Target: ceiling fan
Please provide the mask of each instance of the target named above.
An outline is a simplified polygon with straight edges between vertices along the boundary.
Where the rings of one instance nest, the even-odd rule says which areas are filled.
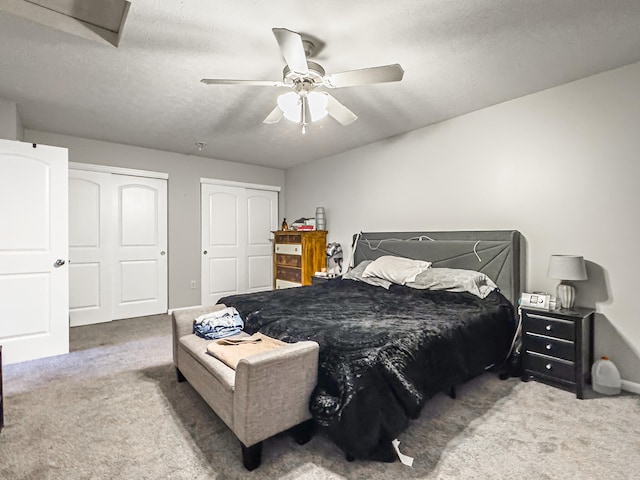
[[[322,66],[306,59],[316,53],[316,45],[313,39],[305,38],[300,34],[284,28],[272,28],[286,65],[283,69],[283,81],[242,80],[230,79],[202,79],[200,82],[211,85],[243,85],[289,87],[292,91],[280,96],[277,105],[263,122],[269,124],[279,122],[283,116],[299,124],[304,134],[308,124],[319,119],[328,114],[342,125],[347,125],[355,121],[358,117],[329,93],[314,91],[320,87],[338,88],[378,83],[400,81],[403,77],[404,71],[400,65],[396,64],[352,70],[327,75]]]

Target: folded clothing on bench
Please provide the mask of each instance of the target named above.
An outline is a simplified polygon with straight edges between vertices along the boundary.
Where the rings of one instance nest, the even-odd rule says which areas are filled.
[[[244,323],[238,311],[233,307],[225,307],[225,308],[201,315],[196,318],[193,323],[193,333],[203,338],[210,340],[219,339],[230,336],[236,335],[241,332],[244,327]]]
[[[236,338],[230,337],[219,339],[207,345],[207,353],[222,361],[230,367],[235,369],[240,360],[256,354],[271,350],[287,345],[285,342],[269,337],[258,332],[250,336]]]

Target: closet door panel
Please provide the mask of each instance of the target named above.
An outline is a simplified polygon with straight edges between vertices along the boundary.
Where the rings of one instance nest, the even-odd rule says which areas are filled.
[[[223,296],[243,292],[246,263],[244,253],[244,245],[246,241],[246,222],[242,220],[246,215],[245,194],[243,188],[217,185],[201,184],[201,193],[202,269],[201,280],[203,305],[213,305]]]
[[[110,257],[111,253],[109,227],[113,222],[110,173],[98,172],[70,169],[69,174],[69,311],[70,327],[111,321],[111,286]]]
[[[113,279],[113,319],[128,318],[163,313],[167,312],[167,180],[119,175],[112,175],[112,186],[115,193],[116,213],[114,251],[112,263]]]
[[[246,291],[253,292],[269,290],[273,288],[273,258],[272,231],[277,230],[277,221],[278,193],[273,191],[246,189],[247,215],[246,219],[248,232],[246,249],[247,261],[247,270]]]
[[[202,291],[202,305],[213,305],[222,297],[233,294],[273,289],[273,269],[271,232],[277,229],[278,213],[278,192],[238,186],[202,183],[201,187],[202,275],[201,279]]]

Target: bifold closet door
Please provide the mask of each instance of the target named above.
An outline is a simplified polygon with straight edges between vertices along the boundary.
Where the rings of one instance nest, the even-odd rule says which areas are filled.
[[[271,232],[277,228],[278,193],[274,191],[253,189],[241,187],[202,183],[201,188],[201,211],[202,255],[201,270],[202,306],[214,305],[221,297],[238,293],[267,290],[272,288],[273,277]]]
[[[0,343],[3,347],[3,362],[7,364],[67,353],[69,349],[68,306],[68,153],[66,149],[12,141],[0,140]]]
[[[112,174],[112,179],[115,207],[115,224],[113,230],[115,236],[112,269],[113,280],[112,309],[112,319],[118,319],[165,313],[168,305],[167,252],[167,180]]]
[[[114,222],[111,177],[109,173],[69,169],[69,274],[70,278],[69,313],[70,326],[77,326],[111,321],[111,266],[110,227]]]
[[[278,218],[278,192],[252,189],[246,189],[246,200],[247,210],[246,277],[245,292],[253,292],[271,290],[273,286],[273,258],[272,231],[277,230]]]
[[[69,183],[70,291],[69,296],[70,308],[69,317],[71,326],[83,325],[167,312],[168,301],[167,282],[167,180],[97,171],[71,169],[69,175]]]

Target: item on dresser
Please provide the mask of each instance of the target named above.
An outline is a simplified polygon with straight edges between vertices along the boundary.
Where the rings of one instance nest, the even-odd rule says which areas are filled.
[[[306,217],[301,217],[290,224],[290,230],[316,230],[316,222],[315,217],[305,218]]]
[[[326,231],[278,231],[274,232],[274,287],[278,289],[311,285],[314,273],[326,267]]]
[[[316,228],[319,230],[326,230],[326,220],[324,207],[317,207],[315,212]]]
[[[523,368],[522,381],[533,379],[574,392],[578,398],[582,399],[587,385],[590,379],[590,371],[593,360],[593,325],[594,309],[575,307],[571,310],[563,309],[552,311],[544,311],[537,309],[522,307],[522,356]]]

